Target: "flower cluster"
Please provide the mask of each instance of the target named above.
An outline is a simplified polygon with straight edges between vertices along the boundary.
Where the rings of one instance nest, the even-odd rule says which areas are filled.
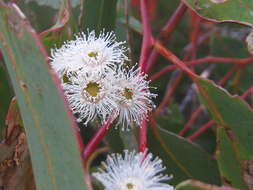
[[[98,117],[104,123],[108,117],[118,118],[118,125],[123,125],[123,129],[135,123],[139,125],[143,119],[146,119],[148,112],[151,111],[154,105],[151,99],[157,96],[149,91],[149,83],[146,79],[146,75],[140,72],[140,69],[132,68],[128,69],[123,66],[128,59],[125,53],[127,49],[122,46],[125,42],[116,42],[115,36],[112,32],[108,33],[103,32],[96,37],[95,32],[93,31],[87,34],[82,33],[76,36],[75,40],[67,41],[61,48],[52,50],[51,65],[54,70],[62,81],[62,85],[71,108],[78,118],[77,121],[82,121],[86,124]]]
[[[106,162],[103,162],[102,164],[105,170],[100,169],[100,171],[92,174],[98,180],[105,186],[105,190],[173,190],[174,188],[166,183],[162,183],[162,182],[171,178],[166,175],[158,174],[166,168],[162,166],[162,161],[157,157],[153,159],[153,155],[151,153],[147,154],[146,152],[142,153],[138,153],[125,151],[123,156],[120,154],[113,154],[107,158]]]

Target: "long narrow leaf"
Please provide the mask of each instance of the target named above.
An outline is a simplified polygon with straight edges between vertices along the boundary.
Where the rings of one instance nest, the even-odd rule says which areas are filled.
[[[77,147],[78,143],[74,135],[76,131],[72,130],[76,127],[74,123],[60,94],[55,85],[57,81],[52,79],[49,68],[40,50],[44,50],[36,36],[36,34],[25,17],[15,4],[9,4],[7,5],[0,1],[0,37],[1,45],[9,75],[11,79],[21,112],[28,140],[29,149],[31,155],[33,168],[37,189],[60,190],[68,189],[85,190],[84,175],[80,154]]]

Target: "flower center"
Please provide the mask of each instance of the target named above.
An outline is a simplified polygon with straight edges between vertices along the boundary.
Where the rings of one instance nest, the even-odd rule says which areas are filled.
[[[66,83],[70,82],[69,78],[66,73],[65,73],[62,78],[63,82]]]
[[[99,84],[95,82],[90,82],[88,83],[86,88],[84,88],[85,91],[89,93],[90,96],[96,97],[99,92],[101,88],[100,86],[99,88]]]
[[[132,99],[133,95],[133,93],[131,89],[127,88],[125,88],[123,94],[123,96],[127,99]]]
[[[93,58],[97,59],[98,53],[96,52],[92,52],[88,53],[89,58],[90,57],[94,57]]]
[[[132,190],[134,187],[135,186],[131,183],[127,183],[126,185],[129,190]]]

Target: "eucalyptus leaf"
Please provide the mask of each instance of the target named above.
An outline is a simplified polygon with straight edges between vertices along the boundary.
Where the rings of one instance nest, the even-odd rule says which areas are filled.
[[[1,49],[3,53],[8,72],[12,81],[26,132],[28,141],[29,150],[31,157],[37,190],[48,189],[60,190],[69,189],[81,190],[86,189],[84,181],[84,173],[82,163],[81,155],[78,149],[77,139],[75,139],[76,128],[75,123],[62,97],[60,89],[57,89],[56,85],[61,86],[56,78],[52,78],[51,72],[43,54],[45,50],[40,43],[37,35],[19,8],[14,4],[6,4],[0,0],[0,33]]]
[[[193,179],[202,181],[213,184],[220,185],[220,178],[218,170],[217,162],[206,152],[202,149],[196,144],[189,142],[184,138],[160,128],[156,127],[153,131],[149,131],[149,136],[148,140],[150,151],[162,159],[166,168],[166,173],[175,176],[169,181],[173,184],[176,184],[184,180],[189,179]]]
[[[252,9],[253,5],[253,1],[251,0],[184,0],[188,6],[201,15],[206,18],[211,19],[212,19],[223,22],[226,21],[232,22],[236,22],[251,26],[253,25],[253,11]]]

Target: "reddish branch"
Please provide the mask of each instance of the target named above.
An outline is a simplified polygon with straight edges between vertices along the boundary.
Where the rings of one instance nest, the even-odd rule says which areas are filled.
[[[155,112],[155,115],[159,115],[161,111],[162,110],[168,105],[171,100],[172,97],[175,91],[183,76],[183,74],[181,71],[176,77],[174,80],[166,93],[166,94],[162,101],[157,108]]]
[[[196,64],[209,62],[226,63],[232,63],[242,65],[247,64],[253,62],[253,57],[245,58],[230,58],[218,57],[212,56],[208,56],[206,57],[186,62],[184,63],[189,64]]]
[[[0,62],[3,58],[3,55],[0,49]]]
[[[141,17],[143,28],[143,37],[141,50],[140,61],[139,65],[140,63],[141,72],[145,72],[146,63],[149,51],[151,47],[153,42],[152,41],[151,27],[149,21],[147,5],[147,0],[141,0],[141,8],[140,6],[141,13]],[[142,123],[140,127],[139,146],[140,152],[144,152],[146,148],[147,144],[147,125],[146,121],[142,121]]]
[[[198,39],[198,38],[200,31],[200,27],[201,19],[194,11],[190,10],[189,13],[190,11],[191,21],[191,27],[192,29],[190,35],[190,39],[192,46],[190,53],[191,57],[191,59],[196,59],[197,55]]]
[[[154,46],[158,52],[162,55],[168,60],[170,61],[174,64],[182,71],[187,74],[193,79],[197,77],[197,75],[187,67],[183,61],[182,61],[175,55],[169,50],[162,45],[159,41],[156,41],[154,44]]]
[[[141,0],[141,17],[143,28],[143,37],[141,50],[140,61],[139,60],[142,73],[143,72],[145,72],[146,63],[149,51],[152,45],[152,41],[151,26],[149,20],[147,6],[147,0]]]
[[[209,56],[202,58],[193,60],[191,61],[185,61],[184,63],[188,66],[204,63],[212,62],[215,63],[224,63],[240,65],[246,65],[253,62],[253,57],[243,58],[227,58],[211,56]],[[153,81],[161,77],[167,73],[168,72],[177,68],[175,65],[171,65],[164,67],[164,68],[150,77],[150,80]]]
[[[145,120],[143,120],[141,124],[141,127],[139,137],[140,142],[139,143],[139,151],[141,152],[145,152],[147,145],[147,121]]]
[[[186,11],[187,10],[187,6],[182,2],[181,2],[178,7],[174,13],[170,18],[166,24],[162,29],[159,35],[158,39],[160,39],[162,38],[164,43],[167,43],[169,39],[170,35],[172,32],[176,27],[176,26],[179,22]],[[157,59],[158,55],[159,55],[155,48],[154,48],[148,58],[147,62],[147,66],[145,71],[148,73],[152,68]]]
[[[145,1],[143,0],[141,3],[141,9],[143,25],[143,34],[144,32],[142,47],[140,63],[143,72],[144,71],[149,72],[154,64],[157,58],[159,53],[164,56],[167,60],[171,61],[175,65],[170,65],[166,67],[151,77],[150,78],[151,80],[155,80],[163,75],[169,71],[178,68],[183,72],[189,75],[193,79],[198,77],[194,72],[190,70],[187,66],[204,63],[210,62],[221,63],[232,63],[237,65],[232,67],[228,73],[219,81],[218,85],[223,85],[232,75],[239,68],[249,63],[253,62],[253,57],[245,58],[228,58],[209,56],[200,59],[196,59],[191,61],[182,61],[169,50],[163,46],[161,42],[153,40],[151,33],[150,27],[148,23],[148,18],[145,5]],[[158,36],[161,38],[165,34],[169,35],[175,28],[176,25],[186,10],[186,6],[182,3],[181,3],[177,10],[163,29],[162,33]],[[198,26],[198,28],[193,30],[191,35],[192,47],[191,54],[194,59],[196,57],[197,45],[199,30],[199,26],[200,18],[194,18],[193,26]],[[163,101],[156,110],[156,115],[167,105],[171,98],[173,93],[181,78],[179,76],[171,88],[169,89]],[[189,129],[203,110],[200,106],[193,114],[190,120],[186,124],[179,134],[182,135]],[[187,139],[193,140],[212,126],[214,125],[214,121],[210,121],[207,123]],[[140,150],[142,151],[144,146],[146,143],[146,123],[143,123],[143,130],[140,134]],[[145,59],[149,49],[152,45],[152,41],[154,41],[154,48],[149,57],[147,61],[147,66]],[[251,94],[253,92],[253,88],[247,91],[247,94]],[[142,141],[144,145],[142,147]],[[166,40],[169,38],[167,36]]]
[[[177,68],[175,65],[171,65],[167,66],[160,71],[152,75],[149,79],[149,80],[154,81],[156,80],[167,73],[168,72]]]
[[[249,95],[253,94],[253,86],[251,87],[247,90],[246,90],[242,96],[241,97],[241,98],[246,99]]]
[[[111,126],[113,121],[112,117],[111,117],[101,126],[100,126],[98,130],[87,145],[83,152],[83,156],[85,160],[88,160],[89,156],[94,152],[97,147],[102,141],[105,136],[109,130],[110,126]]]
[[[204,42],[211,37],[214,32],[214,30],[213,32],[212,30],[208,32],[200,35],[199,37],[198,35],[197,42],[196,40],[197,46],[198,46]],[[187,52],[190,51],[192,51],[190,50],[194,47],[193,46],[192,42],[191,42],[183,48],[183,51]]]
[[[190,120],[185,124],[183,128],[179,133],[180,136],[183,136],[190,128],[194,123],[198,117],[202,112],[204,109],[204,107],[200,106],[193,112],[193,114],[191,116]]]
[[[218,85],[223,86],[226,82],[238,69],[239,68],[241,67],[237,65],[236,65],[232,67],[223,77],[218,83]]]
[[[190,142],[191,141],[198,137],[199,136],[214,125],[215,123],[216,122],[212,120],[208,122],[204,125],[198,130],[193,134],[187,138]]]

